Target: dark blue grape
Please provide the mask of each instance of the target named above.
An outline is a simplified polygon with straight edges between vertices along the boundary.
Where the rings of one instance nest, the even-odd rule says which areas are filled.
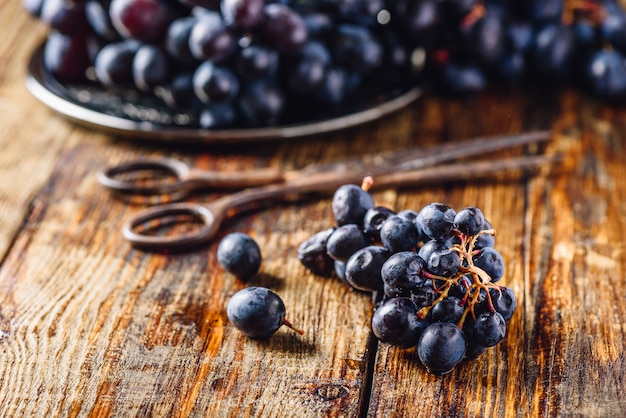
[[[271,76],[276,73],[279,65],[279,55],[277,51],[259,44],[253,44],[241,49],[236,59],[235,64],[238,75],[247,80],[254,80]]]
[[[504,51],[505,43],[505,28],[503,20],[497,13],[487,13],[478,19],[470,26],[463,30],[464,40],[464,45],[467,50],[468,55],[483,66],[489,67],[495,65],[501,57]]]
[[[390,291],[399,291],[404,293],[416,290],[424,284],[424,280],[419,274],[415,274],[418,270],[420,274],[424,267],[424,261],[415,253],[411,251],[402,251],[394,254],[389,257],[381,267],[381,278]]]
[[[44,67],[56,78],[60,81],[69,82],[84,81],[86,78],[86,71],[90,64],[90,61],[85,36],[70,36],[55,32],[51,32],[48,36],[44,47],[43,62]]]
[[[459,270],[461,262],[458,252],[457,252],[447,248],[446,249],[434,251],[426,261],[426,267],[428,271],[438,276],[447,277],[453,277]]]
[[[244,334],[252,338],[261,339],[267,338],[274,334],[282,325],[292,326],[285,318],[286,311],[284,303],[278,295],[269,289],[262,287],[249,287],[241,290],[234,294],[228,302],[227,307],[227,315],[232,324]]]
[[[246,31],[252,30],[263,21],[263,8],[265,4],[265,0],[221,0],[221,11],[225,24]]]
[[[474,94],[484,90],[487,84],[487,80],[484,71],[478,66],[461,64],[450,62],[444,66],[441,77],[442,77],[443,88],[453,94],[462,95]]]
[[[371,240],[376,242],[380,241],[380,230],[385,220],[391,216],[395,214],[395,212],[389,208],[384,206],[377,206],[367,210],[363,218],[363,227],[366,234]]]
[[[414,251],[418,245],[419,239],[419,234],[417,229],[411,221],[396,215],[390,215],[383,223],[380,229],[380,239],[383,245],[392,253],[403,251]]]
[[[538,23],[555,22],[559,22],[562,17],[564,9],[564,0],[527,0],[527,6],[529,10],[530,19],[534,22]]]
[[[517,299],[514,292],[508,287],[500,286],[499,289],[489,289],[489,293],[491,298],[492,303],[496,311],[502,315],[505,321],[508,321],[512,316],[517,308]]]
[[[140,47],[135,54],[133,59],[132,68],[133,80],[136,87],[142,91],[149,92],[157,86],[165,85],[169,80],[171,73],[171,64],[165,52],[161,47],[153,45],[145,44]]]
[[[626,53],[626,15],[622,9],[618,7],[611,7],[611,11],[609,13],[605,13],[600,24],[600,33],[603,40],[607,42],[617,50],[622,53]]]
[[[410,297],[413,302],[419,309],[425,307],[431,306],[434,301],[438,296],[437,292],[430,286],[426,284],[416,290],[409,292],[411,293]]]
[[[203,107],[198,116],[198,123],[201,128],[206,129],[221,129],[231,127],[236,122],[238,115],[236,110],[231,102],[222,102],[224,103],[213,104]]]
[[[94,67],[96,76],[99,81],[106,86],[127,86],[133,83],[133,61],[140,44],[131,40],[124,41],[107,44],[99,51],[95,59]]]
[[[449,250],[450,246],[448,244],[435,240],[430,240],[425,242],[419,250],[418,254],[423,260],[427,261],[435,252],[439,252]]]
[[[215,65],[213,62],[207,60],[198,66],[194,73],[193,79],[194,91],[198,97],[203,103],[214,104],[224,102],[232,99],[238,94],[239,88],[239,81],[232,71],[225,67]]]
[[[473,257],[473,261],[474,265],[485,271],[490,277],[492,282],[496,282],[500,280],[504,274],[505,267],[503,258],[498,251],[491,247],[481,248],[479,253]]]
[[[177,63],[191,66],[197,63],[198,61],[191,52],[189,39],[197,19],[191,16],[187,16],[173,20],[168,27],[164,42],[164,46],[169,55],[176,60]]]
[[[365,291],[377,291],[383,289],[383,284],[381,276],[381,269],[383,264],[392,254],[383,247],[377,246],[367,246],[357,251],[350,257],[346,263],[346,273],[345,271],[346,280],[353,288]]]
[[[498,312],[485,312],[478,316],[474,325],[474,340],[482,345],[486,347],[490,347],[494,346],[504,339],[506,332],[506,322],[502,315]]]
[[[335,192],[332,198],[331,205],[332,212],[337,225],[352,224],[362,224],[364,216],[368,209],[375,207],[374,201],[371,195],[360,187],[353,184],[347,184],[339,187]]]
[[[198,15],[189,35],[189,49],[194,57],[200,61],[210,60],[214,63],[218,63],[225,60],[228,57],[236,50],[236,39],[234,35],[223,23],[219,14],[214,12],[206,12]]]
[[[349,24],[342,24],[337,27],[330,42],[334,58],[338,64],[349,70],[365,73],[370,72],[381,66],[384,55],[383,47],[379,40],[375,38],[372,34],[366,27]]]
[[[289,78],[288,82],[291,91],[300,95],[310,95],[315,93],[321,86],[324,82],[328,68],[331,62],[330,53],[322,43],[313,41],[307,43],[288,70],[289,74]]]
[[[560,24],[554,24],[543,27],[536,35],[533,51],[533,64],[537,74],[542,78],[561,82],[567,79],[570,75],[571,68],[575,50],[575,40],[574,35],[570,27]]]
[[[454,220],[456,213],[450,206],[442,203],[430,203],[422,208],[419,213],[418,217],[415,221],[424,235],[431,239],[438,240],[444,240],[448,239],[453,226]]]
[[[417,314],[417,309],[411,299],[403,297],[388,300],[378,307],[373,314],[371,324],[374,335],[382,342],[401,348],[409,348],[417,345],[420,335],[429,323],[424,320],[419,320]]]
[[[449,296],[434,305],[430,311],[430,318],[432,321],[445,322],[450,322],[455,323],[459,321],[464,312],[464,308],[461,304],[459,299],[453,296]]]
[[[464,234],[467,235],[477,235],[483,228],[485,219],[481,210],[475,207],[467,207],[460,210],[456,215],[454,219],[454,227]]]
[[[495,236],[491,234],[485,233],[481,233],[483,234],[479,234],[475,241],[474,245],[474,249],[479,249],[487,247],[494,247],[495,243]],[[489,230],[494,229],[489,221],[485,219],[483,226],[483,230]]]
[[[90,27],[96,35],[105,40],[111,42],[119,40],[119,35],[112,24],[108,10],[109,2],[104,2],[96,0],[89,0],[85,2],[85,17]]]
[[[42,6],[41,11],[40,19],[52,29],[66,35],[75,35],[84,34],[88,28],[84,2],[77,2],[61,0],[45,0]]]
[[[305,45],[309,38],[306,24],[300,15],[288,6],[276,3],[265,4],[263,12],[265,17],[260,29],[264,39],[273,46],[285,53],[297,53]]]
[[[198,108],[201,104],[194,91],[193,86],[193,73],[189,72],[178,72],[180,73],[174,74],[170,82],[166,85],[157,90],[157,92],[167,105],[173,108],[181,109],[190,108]]]
[[[239,106],[243,115],[248,123],[254,126],[271,126],[278,125],[285,106],[285,95],[280,86],[270,80],[262,79],[246,85],[242,90],[238,100]]]
[[[261,253],[258,245],[249,235],[239,232],[228,233],[220,242],[217,251],[217,259],[224,269],[238,277],[245,279],[255,275],[259,270],[261,263]]]
[[[453,370],[455,366],[459,364],[466,352],[466,340],[463,332],[457,325],[447,322],[437,322],[428,326],[423,332],[417,346],[417,351],[420,361],[429,372],[435,374],[446,374]]]
[[[109,10],[112,23],[116,30],[125,38],[131,38],[143,42],[156,42],[163,38],[169,24],[170,14],[163,3],[158,0],[112,0]]]
[[[316,233],[300,244],[297,250],[297,257],[305,267],[315,274],[323,276],[330,276],[335,266],[334,261],[328,254],[326,248],[326,244],[329,237],[335,230],[335,228],[330,228]]]
[[[620,52],[613,50],[599,50],[591,59],[588,65],[588,70],[587,75],[592,91],[600,97],[607,99],[623,98],[626,93],[626,65],[624,57]]]
[[[353,254],[358,250],[370,244],[369,240],[359,226],[355,224],[346,224],[338,227],[336,229],[329,237],[326,246],[328,254],[331,258],[345,262]]]

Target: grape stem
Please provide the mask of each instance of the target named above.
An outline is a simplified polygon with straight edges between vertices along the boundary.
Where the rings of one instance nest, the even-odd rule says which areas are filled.
[[[281,320],[281,324],[289,328],[294,331],[300,335],[302,335],[304,334],[304,330],[297,328],[289,321],[286,318],[282,318]]]
[[[481,230],[477,235],[469,235],[458,232],[456,233],[460,240],[460,244],[454,244],[451,250],[457,252],[461,260],[461,266],[456,274],[451,277],[442,277],[424,271],[424,277],[432,280],[433,288],[439,296],[428,306],[422,307],[417,314],[420,319],[424,319],[435,305],[447,297],[452,286],[458,285],[460,281],[467,285],[467,289],[464,294],[460,302],[464,309],[463,313],[457,325],[462,328],[468,314],[471,314],[473,319],[476,320],[475,307],[480,301],[481,291],[484,291],[487,306],[490,312],[496,312],[489,290],[494,288],[501,292],[500,287],[492,283],[492,279],[487,272],[474,264],[473,257],[481,251],[474,248],[477,240],[480,234],[496,235],[496,231],[493,229]],[[436,279],[445,283],[438,287],[436,285]]]

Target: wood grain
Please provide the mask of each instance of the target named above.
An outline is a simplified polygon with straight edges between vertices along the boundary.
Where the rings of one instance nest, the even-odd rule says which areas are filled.
[[[626,295],[624,242],[626,238],[626,117],[624,109],[610,108],[569,90],[549,95],[492,91],[466,101],[429,97],[379,122],[314,139],[216,147],[162,145],[116,138],[69,123],[37,102],[25,89],[23,81],[27,58],[46,30],[22,11],[18,1],[0,5],[3,40],[0,47],[0,106],[4,116],[0,128],[0,381],[0,416],[212,416],[374,417],[409,416],[595,417],[618,416],[624,410]],[[443,201],[457,208],[473,204],[480,207],[498,230],[497,247],[506,260],[505,284],[514,290],[520,302],[504,342],[443,377],[429,375],[418,361],[414,349],[401,350],[377,343],[370,334],[371,296],[349,289],[335,278],[320,278],[306,271],[295,256],[298,245],[311,234],[332,225],[328,198],[313,199],[236,217],[219,234],[235,230],[249,233],[260,245],[264,257],[260,274],[245,283],[222,270],[215,259],[216,242],[184,254],[147,253],[131,248],[121,237],[120,225],[142,208],[114,199],[97,185],[97,173],[109,165],[140,156],[161,155],[181,158],[199,167],[238,171],[267,166],[289,169],[366,153],[537,129],[551,129],[555,136],[546,153],[563,153],[563,163],[532,176],[375,192],[376,202],[389,207],[418,209],[430,201]],[[289,319],[307,332],[302,337],[283,328],[267,342],[246,339],[229,324],[223,308],[232,294],[247,285],[264,285],[277,291],[285,301]],[[195,198],[200,201],[218,196],[208,192]]]

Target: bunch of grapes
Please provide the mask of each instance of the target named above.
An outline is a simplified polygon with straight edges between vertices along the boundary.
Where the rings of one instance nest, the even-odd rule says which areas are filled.
[[[415,347],[420,360],[430,373],[446,374],[464,359],[475,359],[486,350],[502,341],[506,334],[506,324],[516,310],[517,300],[511,289],[497,284],[504,274],[504,261],[495,247],[495,231],[477,207],[467,207],[457,211],[444,203],[430,203],[418,211],[408,209],[397,212],[387,207],[377,206],[368,190],[371,182],[365,180],[362,186],[347,184],[337,189],[332,199],[332,209],[336,225],[313,235],[298,247],[298,259],[315,274],[329,276],[334,272],[348,285],[356,289],[382,295],[372,316],[371,324],[374,335],[382,342],[404,349]]]
[[[603,98],[617,100],[626,97],[626,13],[616,0],[166,0],[21,0],[26,9],[50,27],[44,54],[44,67],[64,83],[86,82],[86,77],[112,90],[129,89],[153,98],[174,111],[188,112],[199,127],[212,128],[263,126],[308,121],[337,114],[357,104],[407,89],[419,82],[450,93],[465,94],[481,91],[489,82],[511,84],[545,81],[551,86],[570,81]]]

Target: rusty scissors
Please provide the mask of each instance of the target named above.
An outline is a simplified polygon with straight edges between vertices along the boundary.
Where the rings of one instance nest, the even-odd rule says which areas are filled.
[[[537,168],[555,161],[555,156],[535,155],[499,159],[454,161],[487,153],[547,141],[552,135],[547,131],[535,131],[522,134],[498,137],[488,137],[434,146],[367,155],[359,158],[330,163],[310,165],[298,170],[284,171],[272,167],[239,172],[226,172],[195,169],[180,161],[166,158],[136,160],[112,167],[100,173],[99,182],[118,196],[164,196],[171,201],[181,200],[199,189],[228,190],[235,191],[207,203],[185,202],[173,202],[152,206],[142,210],[122,226],[123,236],[134,246],[149,251],[174,251],[206,243],[214,238],[225,220],[242,212],[263,207],[279,202],[293,202],[312,194],[331,193],[344,183],[360,184],[364,177],[371,176],[374,180],[372,189],[396,188],[449,181],[461,181],[500,173]],[[148,233],[148,224],[169,221],[179,222],[190,217],[203,225],[195,230],[175,235],[157,235]],[[157,171],[166,174],[167,181],[157,178],[145,183],[145,176]],[[142,182],[134,181],[132,174],[143,172]]]

